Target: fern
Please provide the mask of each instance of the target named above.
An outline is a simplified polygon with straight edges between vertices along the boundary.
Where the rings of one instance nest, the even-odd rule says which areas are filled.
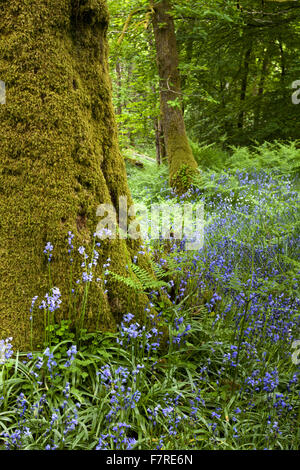
[[[167,256],[167,262],[165,266],[165,267],[153,262],[152,264],[153,268],[153,270],[157,278],[161,280],[167,277],[168,278],[172,277],[172,279],[177,272],[178,274],[178,269],[179,267],[177,259],[173,259],[171,255]],[[180,269],[181,271],[183,265],[181,263],[180,265]]]
[[[145,292],[151,290],[155,290],[159,289],[163,287],[169,287],[169,284],[167,282],[157,279],[153,278],[144,268],[140,267],[135,264],[131,263],[128,268],[133,272],[134,276],[125,277],[116,273],[109,271],[109,273],[113,278],[131,288],[136,291],[143,291]]]
[[[159,289],[162,287],[169,287],[169,285],[167,282],[157,279],[153,278],[144,268],[142,268],[135,264],[131,264],[131,268],[134,273],[145,289],[150,290],[154,290]]]
[[[109,271],[109,273],[113,278],[131,288],[135,290],[136,291],[141,291],[143,290],[143,286],[142,285],[139,281],[140,280],[129,277],[125,277],[116,273]]]

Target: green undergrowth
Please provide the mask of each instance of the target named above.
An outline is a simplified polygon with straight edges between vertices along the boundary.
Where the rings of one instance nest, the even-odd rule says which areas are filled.
[[[116,333],[102,332],[89,333],[83,328],[74,333],[67,320],[51,325],[51,339],[40,351],[14,352],[9,340],[0,342],[0,449],[91,449],[234,450],[298,450],[300,441],[299,372],[299,286],[300,276],[299,237],[298,149],[293,145],[270,148],[267,144],[255,150],[236,149],[227,160],[228,166],[217,171],[213,161],[202,173],[202,178],[181,199],[170,192],[166,167],[144,162],[144,168],[128,167],[128,176],[133,200],[141,202],[149,209],[154,202],[163,202],[177,210],[185,203],[204,203],[204,245],[198,250],[187,250],[184,239],[155,240],[147,238],[129,268],[135,275],[135,281],[121,276],[117,279],[130,291],[143,291],[150,299],[144,313],[145,321],[142,325],[130,311],[125,311]],[[149,252],[156,280],[151,279],[138,262],[145,250]],[[107,268],[105,276],[116,276]]]

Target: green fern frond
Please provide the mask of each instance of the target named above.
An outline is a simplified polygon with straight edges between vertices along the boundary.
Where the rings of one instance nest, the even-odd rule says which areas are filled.
[[[116,280],[122,283],[136,291],[143,291],[143,286],[139,279],[135,279],[131,277],[125,277],[116,273],[109,271],[109,275],[110,275]]]
[[[162,287],[169,287],[169,285],[167,282],[157,279],[153,278],[145,269],[138,266],[139,265],[131,264],[131,268],[132,270],[143,286],[145,290],[150,290],[148,289],[154,290],[158,289]]]
[[[153,278],[146,270],[140,267],[135,264],[130,264],[129,267],[130,271],[135,275],[126,277],[113,272],[109,270],[109,273],[113,278],[131,288],[136,291],[140,291],[155,290],[159,289],[162,287],[169,287],[169,284],[167,282],[157,279]]]

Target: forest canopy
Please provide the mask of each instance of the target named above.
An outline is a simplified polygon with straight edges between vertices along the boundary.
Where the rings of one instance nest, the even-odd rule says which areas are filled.
[[[178,1],[173,0],[170,13],[175,20],[180,67],[182,94],[180,100],[189,136],[193,141],[203,144],[218,143],[225,145],[246,145],[267,141],[295,139],[299,137],[299,111],[292,101],[292,85],[300,76],[299,50],[300,38],[300,6],[298,1],[279,1],[243,0],[239,1],[225,0]],[[116,0],[109,0],[109,6],[111,14],[110,43],[110,63],[113,76],[115,109],[117,113],[121,138],[124,143],[142,142],[146,143],[155,137],[155,122],[160,113],[158,96],[159,88],[149,1],[128,0],[121,3]]]

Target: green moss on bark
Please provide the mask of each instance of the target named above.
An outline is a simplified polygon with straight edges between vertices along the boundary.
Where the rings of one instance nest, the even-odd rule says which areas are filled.
[[[173,130],[171,129],[169,134],[166,139],[168,143],[167,148],[167,153],[169,160],[169,174],[170,184],[177,194],[184,194],[190,187],[194,177],[198,172],[198,166],[195,160],[186,135],[178,132],[178,127]]]
[[[185,193],[190,186],[193,174],[196,173],[197,165],[187,138],[183,115],[180,102],[182,96],[181,89],[179,69],[179,61],[173,16],[169,14],[172,8],[172,3],[168,0],[162,0],[158,2],[151,0],[150,3],[153,9],[153,26],[155,39],[157,58],[158,71],[160,80],[160,91],[161,113],[167,157],[168,158],[170,183],[174,190],[179,194]]]
[[[124,163],[119,151],[116,127],[111,100],[111,88],[108,70],[106,30],[108,22],[106,2],[102,0],[12,0],[0,3],[0,78],[6,83],[7,103],[0,106],[1,139],[0,148],[0,337],[13,336],[15,347],[29,348],[29,310],[32,296],[43,297],[48,290],[47,265],[43,250],[49,240],[55,247],[52,263],[53,283],[61,289],[64,301],[61,312],[66,313],[68,305],[68,280],[67,232],[71,229],[80,244],[90,244],[97,224],[96,209],[101,202],[117,204],[118,196],[125,195],[130,200]],[[109,288],[108,297],[95,288],[91,293],[86,326],[94,329],[101,299],[100,327],[112,330],[120,316],[134,306],[136,314],[142,315],[144,305],[147,299],[141,295],[137,298],[122,286],[113,284]],[[100,267],[109,255],[112,260],[111,269],[126,275],[125,265],[137,249],[137,242],[116,241],[103,243],[100,252]],[[42,337],[42,318],[35,322],[35,339],[38,343]]]

